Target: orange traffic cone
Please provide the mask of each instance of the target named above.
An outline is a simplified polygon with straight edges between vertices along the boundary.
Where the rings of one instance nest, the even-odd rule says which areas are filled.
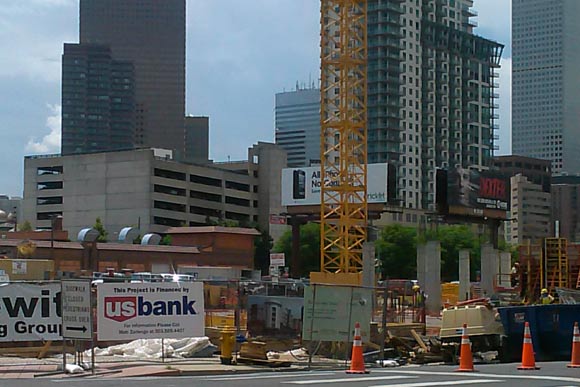
[[[460,364],[458,369],[455,370],[458,372],[477,372],[474,368],[473,362],[473,358],[471,348],[471,344],[467,332],[467,324],[463,324],[463,329],[461,338],[460,355]]]
[[[571,363],[566,366],[569,368],[580,368],[580,331],[579,329],[578,322],[575,322],[574,327],[572,348]]]
[[[350,369],[345,372],[348,374],[365,374],[370,372],[365,369],[365,366],[363,356],[362,340],[360,330],[360,323],[357,322],[355,325],[355,330],[352,351],[351,362]]]
[[[534,352],[530,330],[528,322],[525,322],[525,326],[523,342],[522,357],[522,362],[521,366],[516,369],[520,370],[539,370],[541,367],[536,367],[535,362]]]

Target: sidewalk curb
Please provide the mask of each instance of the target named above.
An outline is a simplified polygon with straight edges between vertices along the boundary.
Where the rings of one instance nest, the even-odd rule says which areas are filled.
[[[195,370],[182,369],[178,366],[164,365],[156,365],[160,368],[156,370],[147,369],[142,375],[138,373],[138,368],[146,366],[143,364],[137,364],[133,365],[125,364],[109,364],[109,367],[97,367],[95,376],[89,370],[85,373],[69,375],[64,376],[64,378],[74,378],[97,377],[101,376],[108,377],[110,374],[113,378],[126,371],[132,370],[137,371],[135,375],[124,375],[127,377],[133,377],[137,378],[146,377],[195,377],[208,376],[231,375],[242,375],[256,373],[285,373],[315,371],[335,371],[343,368],[330,365],[321,366],[315,365],[309,370],[308,365],[298,365],[291,367],[278,367],[274,368],[262,366],[252,366],[244,365],[245,369],[215,369],[210,366],[206,369],[193,369]],[[53,369],[35,370],[31,370],[21,369],[27,367],[2,369],[0,365],[0,374],[13,374],[26,372],[34,374],[35,379],[63,373],[59,372],[58,366],[55,365]],[[183,368],[187,368],[186,364]]]
[[[239,375],[246,374],[250,374],[258,372],[287,373],[303,371],[307,370],[307,368],[291,368],[287,367],[275,368],[271,368],[261,368],[238,370],[234,369],[228,370],[190,370],[192,371],[185,370],[181,370],[177,369],[179,376],[207,376],[226,375],[230,375],[234,374]],[[160,375],[155,374],[156,377]]]

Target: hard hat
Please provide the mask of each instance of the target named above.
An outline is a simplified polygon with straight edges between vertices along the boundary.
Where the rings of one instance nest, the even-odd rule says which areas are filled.
[[[548,290],[545,288],[541,290],[542,295],[543,294],[546,293],[548,293]]]
[[[420,289],[420,286],[419,285],[415,285],[411,288],[415,291],[416,291]]]

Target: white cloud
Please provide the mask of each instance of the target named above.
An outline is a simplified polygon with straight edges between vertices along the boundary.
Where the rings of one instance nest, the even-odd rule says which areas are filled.
[[[76,0],[32,0],[32,3],[36,5],[45,6],[73,6],[77,4]]]
[[[12,79],[23,77],[37,81],[56,83],[60,81],[61,56],[64,42],[77,42],[77,2],[73,0],[3,0],[0,9],[0,29],[6,39],[0,39],[0,51],[4,53],[0,58],[0,78],[8,78]]]
[[[475,29],[475,33],[488,39],[495,40],[505,45],[509,56],[511,56],[511,50],[510,46],[511,40],[511,0],[475,0],[473,9],[478,12],[478,16],[473,19],[480,25]]]
[[[61,105],[52,105],[48,104],[47,107],[50,109],[51,113],[46,120],[46,125],[49,130],[50,128],[50,133],[46,135],[39,142],[34,138],[29,139],[25,149],[28,152],[44,154],[47,153],[56,153],[60,152],[61,140]]]

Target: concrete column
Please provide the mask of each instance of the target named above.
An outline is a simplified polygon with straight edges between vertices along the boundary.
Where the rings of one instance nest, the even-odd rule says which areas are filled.
[[[419,284],[423,289],[425,282],[425,266],[426,248],[426,244],[418,244],[417,247],[417,255],[416,259],[417,263],[417,279],[419,283]]]
[[[485,297],[490,297],[494,292],[494,284],[497,279],[497,274],[499,274],[499,265],[498,263],[499,259],[498,252],[490,243],[484,243],[481,248],[481,288],[484,294],[482,295]]]
[[[362,285],[371,287],[375,285],[375,246],[374,242],[364,242],[363,245],[363,262],[362,281]]]
[[[424,269],[425,267],[425,280],[423,288],[427,296],[426,303],[426,307],[427,313],[439,315],[442,306],[441,301],[441,247],[439,241],[430,241],[425,245],[426,252]]]
[[[464,249],[459,251],[459,300],[462,301],[469,299],[470,285],[470,250]]]
[[[499,275],[500,281],[499,286],[506,288],[511,288],[511,275],[510,277],[511,269],[511,254],[508,252],[500,252],[499,257]]]

